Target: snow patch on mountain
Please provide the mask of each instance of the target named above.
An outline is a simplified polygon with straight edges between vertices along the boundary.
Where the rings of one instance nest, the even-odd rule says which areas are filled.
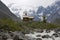
[[[42,6],[36,7],[28,6],[20,5],[22,6],[17,6],[17,4],[12,3],[14,4],[10,4],[13,5],[9,7],[11,11],[19,17],[21,17],[21,20],[23,16],[23,12],[26,11],[27,11],[28,15],[30,16],[34,16],[34,20],[37,20],[35,21],[40,20],[38,21],[43,20],[43,18],[44,14],[47,18],[47,20],[51,21],[51,20],[54,15],[54,13],[55,15],[57,11],[60,10],[60,1],[56,1],[50,5],[49,6],[45,8]],[[60,15],[60,12],[59,13]],[[53,16],[52,17],[52,15],[53,15]]]

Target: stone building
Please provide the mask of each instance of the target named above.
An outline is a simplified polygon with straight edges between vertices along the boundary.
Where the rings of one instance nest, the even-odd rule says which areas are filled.
[[[23,15],[23,21],[33,21],[34,17],[33,16],[29,16],[26,10],[25,12],[24,10]]]

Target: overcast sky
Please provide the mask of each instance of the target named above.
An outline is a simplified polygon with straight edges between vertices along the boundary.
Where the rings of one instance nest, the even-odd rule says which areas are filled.
[[[57,0],[0,0],[3,2],[8,6],[9,6],[9,4],[15,3],[17,5],[14,6],[13,4],[13,6],[16,8],[15,6],[18,5],[16,6],[20,6],[18,8],[22,6],[24,6],[21,8],[25,9],[29,9],[31,6],[34,10],[36,8],[34,7],[44,6],[42,7],[47,7],[47,6],[52,4],[52,3],[56,1]],[[21,12],[19,13],[22,19],[23,11],[19,11]]]
[[[7,6],[12,3],[15,3],[20,6],[31,6],[36,7],[40,6],[47,7],[47,6],[52,4],[52,3],[56,1],[54,0],[2,0]]]

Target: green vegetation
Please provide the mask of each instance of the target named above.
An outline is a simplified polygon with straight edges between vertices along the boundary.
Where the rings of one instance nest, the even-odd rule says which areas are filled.
[[[25,26],[26,28],[27,30],[27,28],[32,29],[53,29],[60,28],[60,25],[58,24],[46,23],[42,22],[38,22],[34,21],[36,22],[20,22],[21,27],[22,26]],[[21,24],[22,24],[22,25],[21,26]]]
[[[2,29],[10,31],[22,31],[26,30],[30,29],[28,30],[39,29],[53,29],[60,28],[60,25],[58,24],[46,23],[44,22],[46,21],[42,22],[33,21],[31,22],[26,22],[22,21],[20,22],[16,22],[10,19],[5,19],[7,18],[3,19],[0,19],[0,29]]]
[[[43,22],[46,23],[46,16],[43,16]]]
[[[2,29],[10,31],[21,30],[21,29],[18,24],[18,23],[10,19],[3,18],[5,19],[0,19],[0,29]]]

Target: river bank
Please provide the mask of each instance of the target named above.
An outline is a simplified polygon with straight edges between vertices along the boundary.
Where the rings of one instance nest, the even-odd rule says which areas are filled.
[[[28,31],[30,32],[25,31],[27,32],[25,33],[21,31],[17,31],[11,32],[13,31],[0,30],[0,40],[60,40],[60,29],[56,30],[58,29],[54,30],[48,30],[44,29],[44,30],[39,29],[35,29],[33,30]]]

